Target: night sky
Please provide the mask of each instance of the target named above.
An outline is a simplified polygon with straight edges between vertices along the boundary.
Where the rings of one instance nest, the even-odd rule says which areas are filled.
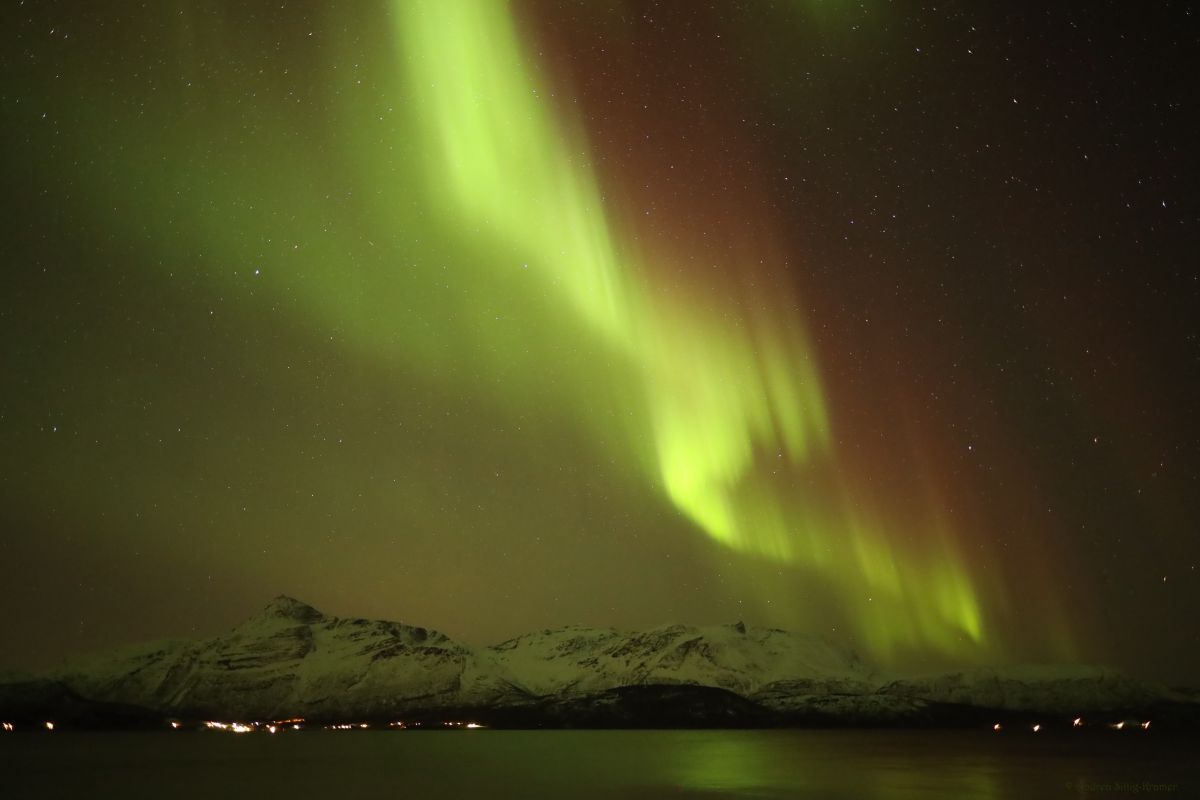
[[[12,2],[0,12],[4,262],[0,278],[0,666],[43,668],[70,654],[133,640],[217,634],[283,592],[335,614],[407,620],[477,645],[568,623],[628,628],[735,621],[823,633],[887,667],[1066,661],[1108,663],[1151,678],[1195,683],[1200,653],[1200,184],[1197,180],[1199,13],[1186,2],[975,3],[503,0]]]

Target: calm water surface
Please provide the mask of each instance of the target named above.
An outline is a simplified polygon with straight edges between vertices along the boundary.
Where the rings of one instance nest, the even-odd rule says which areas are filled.
[[[859,800],[906,798],[1006,798],[1147,797],[1200,798],[1200,742],[1142,736],[996,735],[989,732],[827,731],[480,731],[434,732],[313,732],[237,735],[213,733],[66,733],[0,736],[0,797],[303,797],[524,798],[812,798]]]

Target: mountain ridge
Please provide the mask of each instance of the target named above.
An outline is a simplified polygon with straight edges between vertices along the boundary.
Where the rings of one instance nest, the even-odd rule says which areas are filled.
[[[468,710],[525,724],[584,725],[664,723],[729,724],[905,724],[988,713],[1113,713],[1168,705],[1195,708],[1195,704],[1163,687],[1130,678],[1114,670],[1094,666],[986,667],[902,676],[879,670],[819,635],[734,624],[712,626],[664,625],[644,632],[574,626],[530,632],[488,647],[470,647],[433,629],[392,621],[330,616],[293,597],[281,594],[229,632],[197,640],[167,639],[74,658],[38,677],[46,697],[64,697],[121,708],[142,708],[155,714],[204,718],[385,718]]]

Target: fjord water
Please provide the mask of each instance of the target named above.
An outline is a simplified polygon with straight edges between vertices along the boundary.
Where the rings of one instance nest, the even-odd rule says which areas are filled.
[[[237,735],[202,732],[152,733],[68,733],[12,735],[0,738],[0,794],[11,797],[202,797],[225,796],[487,798],[813,798],[857,800],[904,798],[1057,798],[1162,795],[1177,797],[1200,796],[1200,768],[1194,758],[1197,742],[1143,735],[1045,735],[950,731],[481,731],[429,732],[312,732]]]

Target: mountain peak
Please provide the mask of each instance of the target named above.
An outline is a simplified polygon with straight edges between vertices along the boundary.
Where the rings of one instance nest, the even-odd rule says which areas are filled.
[[[286,595],[281,594],[272,599],[256,616],[262,618],[288,619],[306,623],[317,622],[325,617],[322,613],[308,604]]]

